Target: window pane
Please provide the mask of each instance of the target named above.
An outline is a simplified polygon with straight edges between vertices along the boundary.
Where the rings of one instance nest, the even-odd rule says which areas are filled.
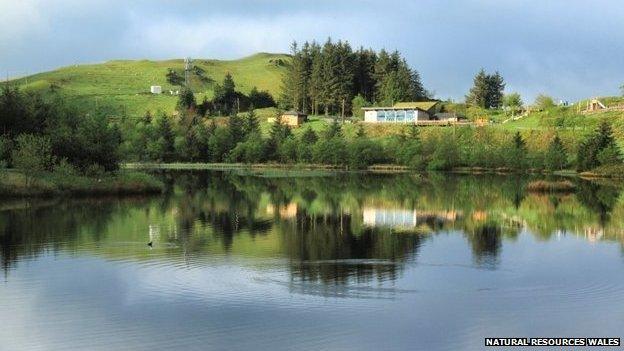
[[[385,111],[377,111],[377,121],[383,122],[384,120],[385,122]]]
[[[399,111],[396,111],[396,120],[399,122],[403,122],[405,118],[405,111],[401,110],[397,110]]]
[[[415,111],[413,110],[410,110],[406,111],[406,120],[409,122],[413,122],[415,119]]]
[[[391,110],[390,111],[386,111],[386,120],[390,122],[394,122],[395,120],[395,111]]]

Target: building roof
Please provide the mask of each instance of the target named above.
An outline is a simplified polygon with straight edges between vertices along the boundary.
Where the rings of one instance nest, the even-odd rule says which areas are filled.
[[[295,111],[285,111],[287,112],[283,112],[282,115],[286,115],[299,116],[306,116],[306,114],[301,112]]]
[[[396,103],[391,107],[367,107],[361,109],[363,110],[398,110],[415,109],[424,111],[429,112],[438,104],[438,101],[429,101],[427,102],[402,102]]]
[[[429,101],[425,102],[403,102],[395,103],[393,107],[396,108],[416,108],[428,111],[437,105],[439,103],[436,101]]]

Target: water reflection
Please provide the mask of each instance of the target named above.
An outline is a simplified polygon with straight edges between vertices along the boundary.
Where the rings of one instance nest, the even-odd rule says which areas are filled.
[[[0,201],[0,251],[5,278],[0,284],[0,349],[95,350],[126,349],[138,350],[193,349],[315,350],[320,349],[361,350],[480,350],[486,335],[558,336],[622,336],[624,307],[623,251],[624,205],[618,184],[579,182],[577,194],[536,194],[523,191],[527,179],[490,176],[343,175],[328,177],[273,178],[220,172],[166,172],[161,175],[169,186],[165,195],[155,197]]]
[[[7,201],[0,204],[0,251],[5,275],[17,262],[48,252],[89,250],[105,257],[147,259],[145,243],[152,242],[154,248],[171,257],[183,255],[187,261],[213,253],[246,257],[280,257],[288,259],[292,282],[315,282],[327,285],[338,285],[392,281],[400,275],[406,261],[417,262],[419,249],[423,242],[440,233],[457,233],[464,236],[472,251],[474,265],[496,270],[506,240],[516,240],[520,232],[527,231],[540,240],[550,240],[553,236],[574,235],[593,241],[623,241],[624,209],[618,185],[579,181],[577,193],[552,195],[526,193],[523,189],[527,180],[507,177],[478,176],[342,175],[327,177],[273,178],[241,175],[225,172],[169,172],[162,175],[169,187],[163,196],[149,198]]]

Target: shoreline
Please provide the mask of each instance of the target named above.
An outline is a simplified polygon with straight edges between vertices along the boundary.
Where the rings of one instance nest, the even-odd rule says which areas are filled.
[[[28,177],[18,170],[5,170],[0,173],[0,196],[13,199],[20,198],[31,198],[35,197],[44,198],[69,196],[73,197],[90,196],[124,196],[158,194],[162,193],[164,189],[164,184],[149,174],[127,170],[122,170],[114,174],[106,174],[96,177],[90,177],[79,175],[64,175],[49,173]]]
[[[575,178],[590,180],[599,179],[624,180],[624,174],[617,174],[609,175],[589,171],[580,173],[574,170],[565,170],[550,172],[534,169],[522,172],[511,169],[505,168],[461,167],[446,171],[419,170],[399,165],[376,165],[370,166],[365,169],[350,169],[346,166],[337,166],[317,164],[296,164],[262,163],[249,164],[239,163],[195,163],[191,162],[185,163],[159,163],[147,162],[145,163],[125,163],[121,165],[122,169],[135,170],[203,170],[229,171],[233,170],[254,171],[315,172],[338,173],[396,174],[411,173],[417,175],[421,175],[429,173],[441,173],[475,175],[485,174],[506,175],[526,175],[553,176]]]

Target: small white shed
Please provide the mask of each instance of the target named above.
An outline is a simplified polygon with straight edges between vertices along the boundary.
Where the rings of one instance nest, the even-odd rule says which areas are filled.
[[[161,94],[162,92],[162,87],[160,86],[151,86],[150,89],[151,93],[154,94]]]

